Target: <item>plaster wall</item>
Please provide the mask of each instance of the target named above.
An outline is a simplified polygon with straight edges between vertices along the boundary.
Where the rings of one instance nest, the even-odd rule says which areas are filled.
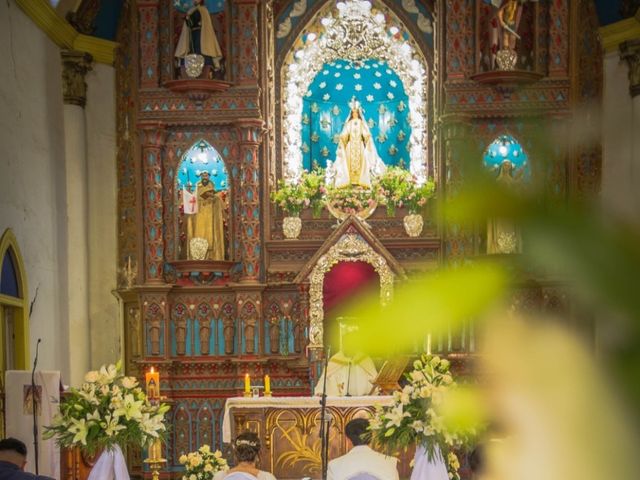
[[[116,286],[116,207],[115,69],[109,65],[94,64],[86,79],[88,87],[86,108],[62,104],[62,65],[59,49],[12,0],[0,2],[0,144],[3,148],[0,157],[0,233],[10,227],[15,233],[25,262],[30,300],[38,293],[29,327],[32,359],[37,339],[42,338],[39,366],[44,370],[61,370],[64,383],[78,385],[87,369],[116,361],[120,356],[121,332],[118,303],[111,292]]]
[[[25,263],[30,301],[37,295],[29,325],[31,358],[38,338],[42,338],[39,365],[42,370],[61,370],[64,381],[68,381],[69,363],[66,293],[66,252],[65,159],[61,63],[59,50],[18,7],[14,0],[0,2],[0,146],[0,229],[13,228]]]
[[[118,303],[112,292],[117,286],[117,198],[115,88],[115,71],[113,67],[101,64],[94,64],[93,70],[87,74],[86,81],[88,86],[86,112],[88,190],[89,294],[89,305],[91,360],[92,369],[107,363],[115,363],[121,355],[121,341],[122,335]]]
[[[604,58],[603,119],[603,158],[601,198],[606,211],[640,227],[640,189],[636,186],[640,185],[640,151],[634,151],[634,138],[640,131],[640,96],[633,101],[629,93],[628,64],[620,59],[619,52],[615,50],[606,54]]]

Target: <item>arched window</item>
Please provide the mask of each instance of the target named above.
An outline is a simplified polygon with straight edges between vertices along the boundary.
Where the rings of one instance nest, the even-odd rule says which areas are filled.
[[[11,230],[7,229],[0,238],[0,342],[2,346],[0,357],[0,402],[4,397],[4,371],[11,369],[26,369],[29,357],[28,310],[28,291],[24,266],[16,238]],[[4,419],[0,419],[0,435],[4,435]],[[0,410],[4,411],[4,406],[0,405]]]

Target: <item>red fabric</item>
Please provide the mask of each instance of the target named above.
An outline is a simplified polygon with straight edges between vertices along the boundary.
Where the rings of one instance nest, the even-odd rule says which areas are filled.
[[[325,317],[333,310],[342,303],[367,287],[371,286],[373,282],[379,282],[378,275],[372,265],[365,262],[358,261],[354,262],[341,262],[337,264],[325,275],[323,289],[323,298]]]

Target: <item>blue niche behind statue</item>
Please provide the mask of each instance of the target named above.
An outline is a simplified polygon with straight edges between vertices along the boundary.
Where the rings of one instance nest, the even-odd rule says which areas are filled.
[[[303,101],[302,126],[302,145],[303,167],[309,170],[315,165],[325,168],[328,161],[335,161],[339,136],[350,113],[349,103],[354,97],[361,104],[365,119],[373,137],[378,154],[386,165],[410,165],[409,138],[411,134],[408,99],[402,82],[396,73],[383,61],[369,59],[361,62],[353,63],[343,60],[338,60],[323,65],[310,86]]]

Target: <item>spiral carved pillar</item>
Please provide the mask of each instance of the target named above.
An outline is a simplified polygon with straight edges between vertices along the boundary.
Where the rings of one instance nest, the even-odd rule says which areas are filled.
[[[139,123],[139,129],[141,137],[141,145],[143,172],[143,214],[144,246],[144,278],[146,284],[158,284],[163,283],[164,248],[163,229],[162,178],[163,173],[162,158],[162,151],[166,137],[166,131],[164,125],[159,122]]]
[[[246,120],[236,124],[238,129],[239,141],[241,208],[241,223],[240,227],[242,251],[242,271],[240,283],[258,283],[262,272],[261,230],[262,230],[261,219],[262,215],[260,201],[260,182],[261,174],[259,160],[259,148],[263,131],[262,120]]]
[[[470,151],[469,142],[470,129],[469,121],[466,117],[458,115],[448,115],[441,118],[441,130],[443,142],[443,153],[445,160],[444,171],[445,185],[444,200],[449,201],[457,196],[464,184],[464,177],[465,163],[474,158],[480,158],[480,154],[476,155]],[[444,232],[444,250],[447,262],[458,266],[467,258],[476,254],[477,247],[474,240],[475,236],[472,227],[447,223]]]

